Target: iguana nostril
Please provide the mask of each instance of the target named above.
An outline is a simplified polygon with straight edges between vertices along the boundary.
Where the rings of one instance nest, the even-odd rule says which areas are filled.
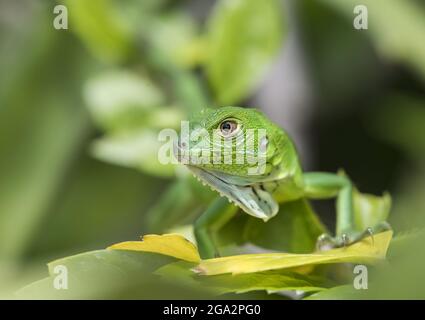
[[[183,148],[187,146],[187,143],[183,141],[183,143],[181,140],[177,140],[177,146],[181,148]]]

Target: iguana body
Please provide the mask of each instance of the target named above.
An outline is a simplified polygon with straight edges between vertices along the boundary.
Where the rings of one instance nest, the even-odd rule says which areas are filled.
[[[278,213],[280,203],[306,198],[315,199],[337,198],[336,209],[337,213],[336,236],[322,235],[320,241],[327,241],[334,246],[342,246],[359,240],[367,234],[380,231],[389,227],[384,223],[371,227],[363,232],[355,231],[353,209],[352,183],[346,176],[329,173],[303,173],[296,149],[288,134],[257,110],[235,107],[224,107],[217,109],[205,109],[193,117],[189,124],[192,133],[206,132],[210,136],[202,140],[201,147],[198,141],[188,145],[180,140],[175,153],[180,160],[185,153],[190,157],[200,154],[201,149],[210,159],[202,163],[187,162],[187,167],[203,182],[220,193],[223,197],[216,199],[206,211],[195,223],[195,235],[202,258],[211,258],[218,254],[210,235],[233,217],[240,207],[244,212],[267,221]],[[245,139],[245,143],[250,137],[253,141],[252,147],[242,151],[238,144]],[[211,138],[215,134],[220,136],[221,141],[227,148],[217,149],[217,142]],[[260,159],[262,154],[264,161],[263,165],[247,161],[247,157]],[[223,160],[226,151],[231,162]],[[236,158],[242,156],[245,161],[237,163]],[[221,150],[222,154],[217,155],[217,150]],[[252,137],[252,132],[258,133]],[[260,131],[264,134],[260,137]],[[228,202],[234,202],[235,206]],[[215,156],[217,161],[213,161]]]

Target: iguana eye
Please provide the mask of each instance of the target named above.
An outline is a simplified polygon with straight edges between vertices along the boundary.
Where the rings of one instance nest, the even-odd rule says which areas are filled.
[[[226,137],[230,135],[238,129],[238,123],[234,120],[225,120],[220,124],[219,129],[220,131],[223,136]]]

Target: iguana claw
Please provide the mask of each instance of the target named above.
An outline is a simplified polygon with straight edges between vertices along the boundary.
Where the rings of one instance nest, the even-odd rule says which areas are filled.
[[[328,234],[323,234],[318,237],[316,244],[316,251],[325,251],[333,248],[344,247],[358,242],[362,240],[367,237],[371,237],[372,245],[374,245],[374,236],[375,234],[389,230],[391,230],[391,227],[388,222],[380,222],[374,227],[369,227],[362,232],[354,233],[350,235],[349,233],[344,233],[339,236],[332,237]]]

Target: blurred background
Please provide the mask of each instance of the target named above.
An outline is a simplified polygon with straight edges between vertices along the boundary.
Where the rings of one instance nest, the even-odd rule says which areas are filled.
[[[166,231],[190,223],[205,207],[214,195],[192,182],[180,168],[158,164],[158,132],[164,128],[177,128],[190,113],[206,106],[237,105],[261,109],[291,134],[299,149],[305,170],[334,172],[343,167],[361,191],[380,195],[387,190],[392,194],[393,206],[389,220],[397,233],[420,228],[425,224],[425,2],[418,0],[363,0],[368,9],[368,30],[356,30],[353,26],[355,1],[349,0],[246,0],[179,0],[78,0],[60,1],[38,0],[0,0],[0,294],[4,296],[46,274],[45,264],[51,260],[85,251],[104,248],[113,243],[134,239],[143,234]],[[325,223],[333,230],[335,217],[332,200],[313,204]],[[66,5],[68,17],[67,29],[54,29],[54,20],[60,15],[53,10],[58,5]],[[418,291],[387,291],[389,297],[425,297],[423,287]],[[425,263],[416,250],[410,263]]]

